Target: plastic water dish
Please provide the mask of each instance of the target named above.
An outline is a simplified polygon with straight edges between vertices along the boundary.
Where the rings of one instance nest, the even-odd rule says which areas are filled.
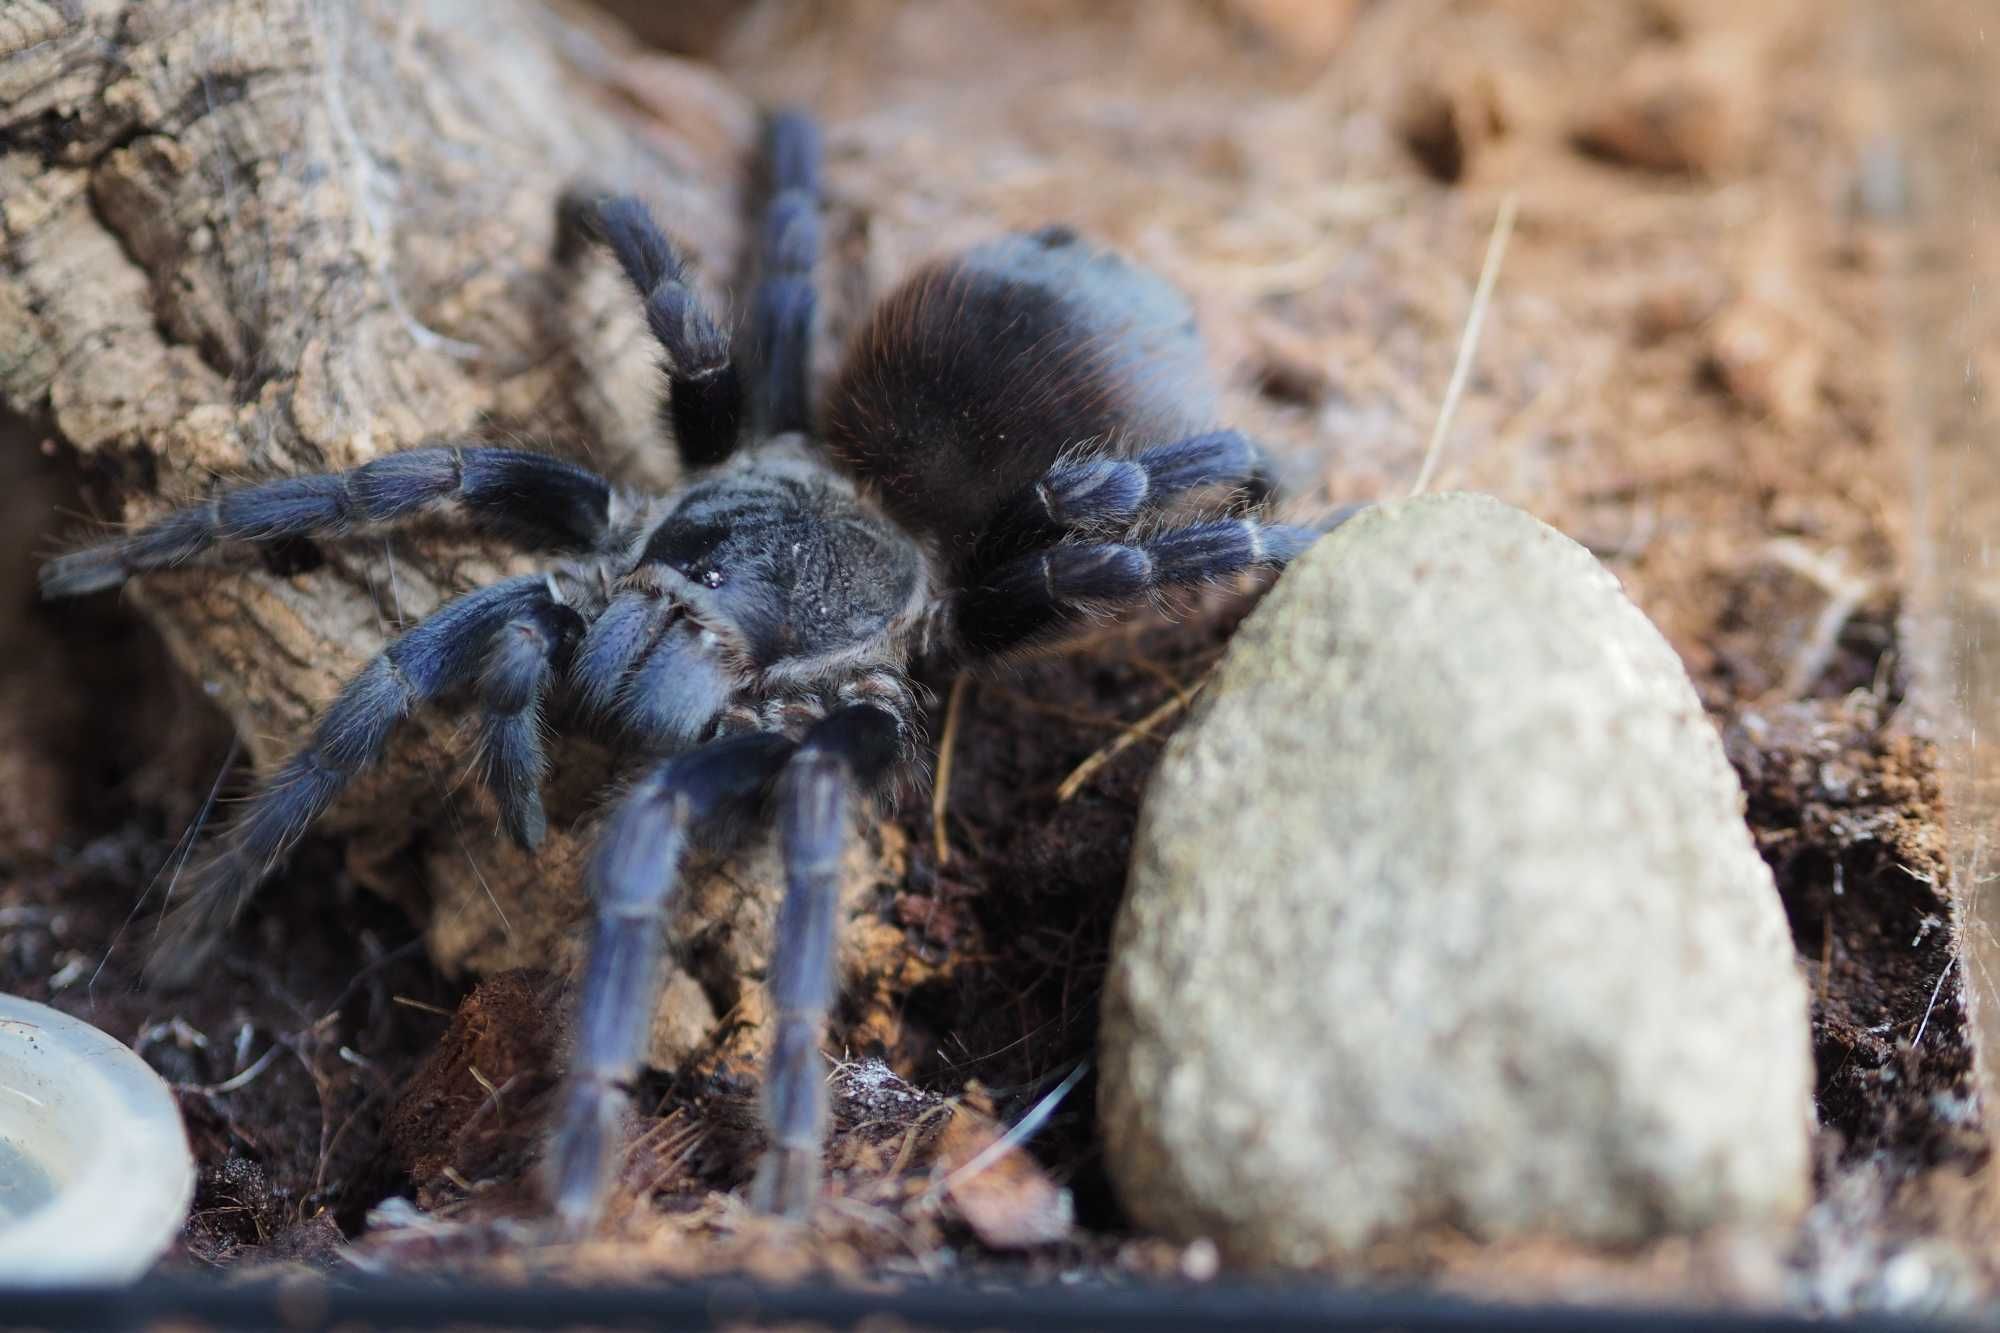
[[[180,1231],[191,1198],[195,1172],[178,1106],[166,1084],[130,1049],[89,1024],[37,1003],[0,994],[0,1286],[111,1283],[133,1279],[147,1270]]]

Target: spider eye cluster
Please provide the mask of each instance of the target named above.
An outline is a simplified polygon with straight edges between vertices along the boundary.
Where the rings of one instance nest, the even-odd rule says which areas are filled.
[[[648,538],[641,562],[663,566],[712,597],[695,594],[701,616],[717,629],[727,625],[755,661],[766,666],[783,659],[835,651],[885,633],[914,597],[919,581],[919,557],[907,538],[858,505],[853,495],[816,472],[810,479],[749,471],[712,478],[691,488]]]

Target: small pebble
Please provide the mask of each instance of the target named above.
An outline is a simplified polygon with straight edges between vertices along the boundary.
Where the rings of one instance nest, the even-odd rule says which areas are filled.
[[[1669,174],[1723,175],[1742,165],[1761,127],[1762,111],[1759,99],[1764,73],[1750,49],[1731,42],[1709,41],[1650,49],[1639,56],[1614,80],[1609,92],[1576,123],[1573,140],[1587,152],[1622,165]]]
[[[1801,321],[1772,303],[1746,297],[1731,304],[1708,325],[1708,365],[1720,385],[1744,409],[1790,430],[1806,425],[1818,402],[1823,359],[1819,345]]]

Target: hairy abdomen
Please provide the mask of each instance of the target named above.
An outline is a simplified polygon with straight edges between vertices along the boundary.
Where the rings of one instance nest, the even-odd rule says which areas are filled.
[[[856,337],[821,418],[834,459],[867,484],[904,527],[937,538],[947,555],[962,556],[1007,496],[1034,482],[1066,448],[1096,443],[1117,450],[1170,441],[1210,423],[1215,394],[1188,302],[1161,278],[1056,227],[1029,234],[1012,234],[923,269],[878,305]]]

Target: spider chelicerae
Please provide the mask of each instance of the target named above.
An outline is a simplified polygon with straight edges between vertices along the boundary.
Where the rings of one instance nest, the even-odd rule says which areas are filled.
[[[82,594],[197,559],[218,545],[329,537],[442,512],[524,548],[557,554],[547,569],[462,594],[400,635],[341,689],[302,748],[263,784],[206,855],[155,951],[154,973],[185,976],[253,891],[418,705],[457,701],[477,709],[477,769],[511,838],[532,849],[545,834],[546,720],[576,716],[633,758],[633,779],[606,817],[586,871],[595,910],[572,1063],[545,1160],[551,1206],[572,1230],[599,1217],[665,965],[666,920],[688,846],[768,808],[777,828],[786,883],[768,981],[776,1019],[761,1101],[769,1143],[751,1192],[759,1208],[798,1214],[815,1198],[828,1112],[821,1045],[835,981],[837,881],[852,811],[917,766],[918,663],[947,669],[1001,659],[1069,632],[1095,614],[1295,557],[1318,531],[1259,519],[1271,482],[1263,452],[1237,431],[1211,429],[1215,397],[1188,303],[1165,281],[1059,227],[1005,236],[922,268],[873,309],[815,404],[810,367],[823,150],[811,119],[787,110],[767,122],[768,178],[744,373],[671,242],[634,198],[570,196],[558,208],[560,246],[601,241],[636,288],[666,364],[663,412],[687,479],[668,494],[636,493],[547,453],[469,444],[418,446],[343,472],[232,487],[115,540],[55,558],[40,573],[46,597]]]

